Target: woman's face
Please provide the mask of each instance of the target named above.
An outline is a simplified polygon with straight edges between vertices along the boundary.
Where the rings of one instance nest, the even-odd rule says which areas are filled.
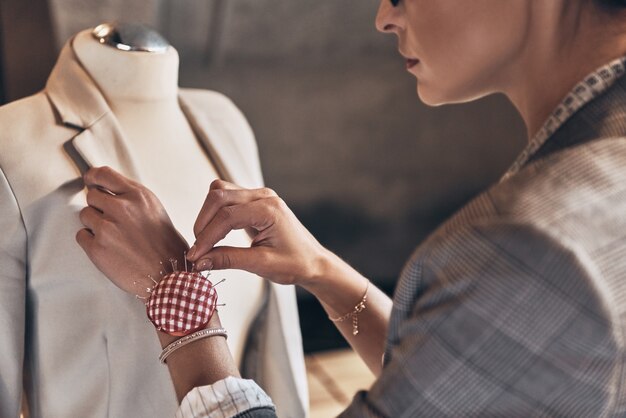
[[[400,0],[395,8],[389,0],[382,0],[375,24],[380,31],[397,34],[399,41],[399,51],[407,60],[407,69],[418,79],[418,94],[424,103],[431,105],[468,101],[502,89],[524,50],[528,33],[531,10],[530,4],[538,0]]]

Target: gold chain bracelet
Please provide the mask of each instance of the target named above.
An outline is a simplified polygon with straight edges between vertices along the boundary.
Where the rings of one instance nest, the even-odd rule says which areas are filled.
[[[334,318],[329,315],[329,319],[333,322],[342,322],[352,317],[352,333],[355,337],[359,333],[358,320],[358,314],[362,312],[366,308],[367,294],[370,285],[370,281],[368,280],[364,293],[360,301],[354,308],[351,312],[336,318]]]

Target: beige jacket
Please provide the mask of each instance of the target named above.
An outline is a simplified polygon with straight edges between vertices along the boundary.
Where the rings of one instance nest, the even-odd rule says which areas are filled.
[[[127,150],[126,140],[103,96],[77,60],[70,45],[66,45],[44,91],[0,108],[0,417],[17,417],[24,386],[32,417],[172,417],[177,409],[176,398],[168,372],[157,360],[160,346],[140,304],[110,283],[92,264],[76,243],[74,236],[81,226],[77,214],[86,203],[81,174],[87,167],[108,165],[129,177],[141,180],[141,175]],[[266,283],[266,302],[248,336],[248,342],[241,366],[245,377],[253,378],[263,386],[276,403],[282,417],[300,417],[306,414],[308,398],[299,324],[294,289]],[[224,178],[245,187],[258,187],[263,184],[254,137],[244,117],[228,99],[214,92],[180,89],[180,105],[211,161]],[[206,184],[199,188],[203,194]]]

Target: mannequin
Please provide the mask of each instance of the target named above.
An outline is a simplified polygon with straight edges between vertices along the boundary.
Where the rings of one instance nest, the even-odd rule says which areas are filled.
[[[89,166],[109,166],[146,185],[160,198],[174,224],[187,241],[193,241],[193,225],[211,181],[219,177],[252,189],[263,186],[254,136],[243,115],[229,99],[217,92],[177,88],[178,54],[170,45],[153,52],[122,50],[100,42],[89,30],[79,33],[65,45],[43,91],[0,108],[0,268],[0,417],[17,417],[24,391],[31,418],[66,416],[112,417],[136,417],[173,416],[178,406],[168,371],[157,359],[162,347],[141,303],[132,297],[111,296],[121,292],[97,270],[74,240],[81,226],[77,213],[86,203],[81,173]],[[219,288],[220,318],[229,335],[228,345],[244,376],[260,381],[274,400],[281,416],[305,417],[308,400],[305,370],[294,288],[278,287],[244,271],[229,270],[216,273],[212,280],[227,279]],[[224,238],[223,245],[248,246],[251,240],[244,231],[237,231]]]
[[[178,100],[178,73],[179,59],[177,51],[171,47],[162,52],[124,51],[99,43],[90,31],[83,31],[74,37],[73,48],[78,59],[102,92],[121,127],[131,154],[141,176],[139,180],[155,193],[163,203],[173,221],[188,242],[193,242],[193,224],[202,205],[205,193],[202,187],[207,190],[211,182],[219,177],[217,171],[208,159],[180,107]],[[227,279],[220,289],[220,300],[227,305],[220,310],[220,317],[229,332],[228,342],[236,361],[240,361],[246,334],[236,330],[247,330],[260,306],[262,297],[262,282],[227,272],[219,276]],[[233,243],[243,243],[246,239],[244,231],[240,231],[227,239]],[[245,305],[237,301],[248,301]]]

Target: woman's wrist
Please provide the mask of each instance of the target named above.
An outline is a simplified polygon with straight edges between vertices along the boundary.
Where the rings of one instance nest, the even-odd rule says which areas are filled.
[[[174,383],[179,401],[194,387],[209,385],[230,376],[241,377],[232,357],[225,338],[221,336],[214,336],[196,341],[177,350],[168,357],[167,364]],[[181,337],[172,336],[161,331],[157,331],[161,346],[164,348]],[[221,323],[216,312],[209,322],[206,328],[221,328]]]
[[[217,301],[215,291],[199,273],[187,273],[184,265],[177,265],[172,259],[172,265],[162,266],[164,275],[152,288],[146,291],[149,298],[143,301],[148,307],[148,316],[153,324],[163,350],[158,358],[153,359],[166,364],[173,380],[177,395],[180,401],[193,387],[210,385],[229,376],[241,377],[229,350],[226,340],[226,331],[222,327],[215,305]],[[185,300],[196,292],[203,293],[196,301],[196,305],[191,323],[184,309],[184,305],[178,306],[175,301]],[[169,296],[174,312],[174,317],[165,317],[159,308],[154,309],[153,302],[157,308],[160,300],[166,301]],[[168,307],[168,315],[173,315]],[[206,323],[201,317],[206,317]]]
[[[302,277],[296,284],[315,296],[325,293],[332,283],[332,277],[338,273],[335,273],[341,270],[340,265],[346,263],[333,253],[325,248],[322,248],[320,252],[311,264],[311,268],[309,269],[309,273],[306,277]]]
[[[339,257],[326,249],[325,252],[317,261],[317,268],[315,274],[298,285],[303,288],[316,297],[325,307],[328,312],[333,316],[341,315],[353,309],[354,306],[362,296],[363,292],[367,285],[368,279],[363,276]]]
[[[156,330],[162,348],[166,347],[173,342],[181,338],[180,336],[175,336],[159,330]],[[216,311],[204,329],[215,328],[222,328],[221,322],[219,316]]]

